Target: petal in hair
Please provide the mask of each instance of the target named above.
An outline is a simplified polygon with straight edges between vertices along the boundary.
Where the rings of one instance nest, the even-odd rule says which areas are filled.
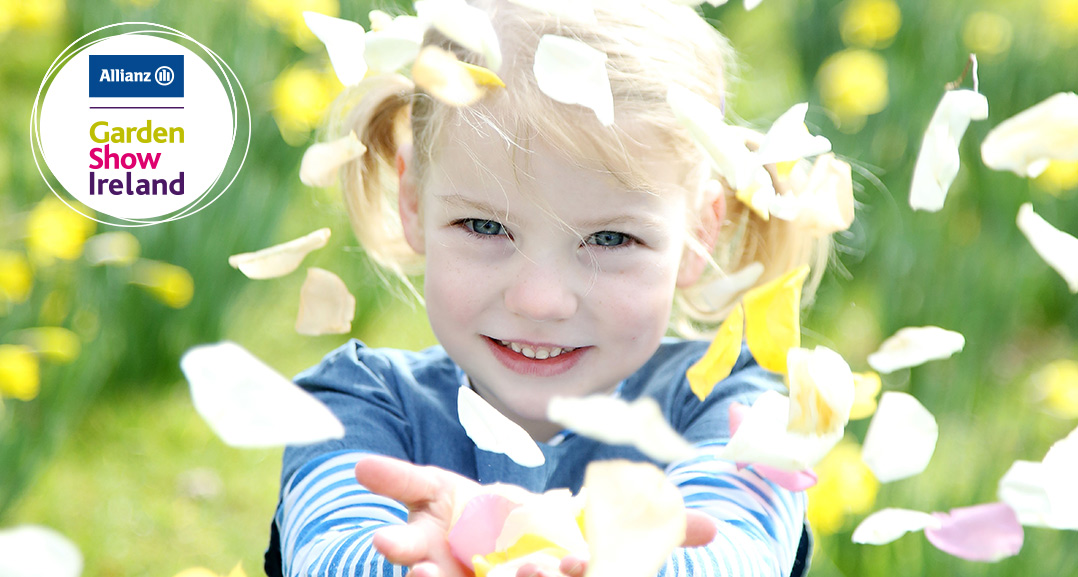
[[[602,126],[611,126],[614,121],[613,97],[607,72],[607,54],[575,39],[550,34],[546,34],[539,41],[534,60],[533,71],[539,88],[552,99],[567,104],[578,104],[593,110]]]

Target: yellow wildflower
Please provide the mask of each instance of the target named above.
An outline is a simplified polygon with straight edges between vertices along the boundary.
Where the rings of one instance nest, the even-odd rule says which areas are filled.
[[[58,25],[63,17],[65,10],[65,4],[63,0],[36,0],[11,3],[13,10],[12,19],[15,26],[35,30],[49,28]]]
[[[332,71],[319,70],[305,64],[297,64],[283,71],[274,81],[272,89],[273,116],[284,140],[294,146],[302,144],[311,130],[318,126],[327,107],[341,90],[342,86]]]
[[[45,264],[51,264],[55,258],[74,260],[81,256],[85,241],[94,231],[96,223],[71,209],[55,198],[50,196],[38,203],[28,216],[27,225],[27,243],[29,251],[35,261]]]
[[[0,302],[5,301],[15,303],[24,302],[29,296],[33,283],[33,273],[28,261],[22,253],[12,251],[0,250]]]
[[[840,128],[849,132],[855,132],[862,127],[866,116],[879,112],[887,105],[889,98],[887,63],[878,53],[862,49],[848,49],[828,57],[820,68],[817,79],[823,105],[835,113],[841,123]]]
[[[339,0],[249,0],[249,5],[257,20],[264,24],[273,26],[280,31],[291,38],[294,43],[305,50],[315,49],[319,44],[317,39],[307,27],[302,14],[305,10],[335,17],[339,15]]]
[[[1049,411],[1064,418],[1071,419],[1078,418],[1078,362],[1068,359],[1061,359],[1050,363],[1033,376],[1033,380],[1038,389],[1044,404]]]
[[[848,515],[865,513],[873,507],[880,484],[861,459],[859,446],[854,442],[844,439],[813,469],[818,477],[818,483],[807,491],[808,501],[808,518],[814,530],[821,534],[832,534],[843,529],[846,523]]]
[[[1033,181],[1038,187],[1055,196],[1059,196],[1063,192],[1078,188],[1078,160],[1051,160],[1045,170]]]
[[[981,11],[973,13],[967,18],[963,28],[963,41],[969,51],[975,53],[980,57],[989,57],[1005,53],[1011,46],[1013,39],[1013,27],[1007,19],[995,13]]]
[[[890,44],[901,25],[901,12],[897,4],[891,0],[852,0],[847,5],[840,18],[840,33],[844,42],[849,45],[871,48],[877,48],[884,47]]]
[[[18,331],[17,336],[18,340],[46,359],[59,363],[69,363],[75,360],[81,352],[81,341],[75,333],[63,327],[35,327]]]
[[[861,373],[853,373],[854,383],[854,402],[849,416],[850,420],[864,419],[874,414],[877,408],[877,398],[881,390],[882,384],[880,376],[874,370]]]
[[[29,347],[21,345],[0,345],[0,395],[6,396],[22,400],[31,400],[37,396],[40,385],[40,372],[38,360]]]
[[[149,260],[140,260],[134,265],[132,282],[143,287],[155,298],[166,305],[173,308],[183,308],[191,301],[194,291],[194,282],[189,272],[182,267],[167,263]]]
[[[1061,32],[1070,33],[1062,35],[1065,39],[1069,36],[1068,44],[1075,42],[1075,33],[1078,33],[1078,0],[1043,0],[1042,7],[1044,16],[1049,25]]]

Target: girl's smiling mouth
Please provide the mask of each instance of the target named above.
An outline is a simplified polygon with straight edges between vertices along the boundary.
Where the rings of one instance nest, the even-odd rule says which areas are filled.
[[[554,376],[565,372],[572,368],[590,347],[570,347],[545,344],[540,344],[523,341],[502,340],[489,337],[484,337],[493,353],[502,365],[516,373],[532,376]]]

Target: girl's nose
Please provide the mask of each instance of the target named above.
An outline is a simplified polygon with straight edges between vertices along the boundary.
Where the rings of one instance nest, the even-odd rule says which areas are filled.
[[[504,298],[506,308],[512,313],[537,322],[541,322],[568,319],[576,313],[579,303],[577,294],[570,285],[569,273],[564,268],[551,263],[540,263],[521,257],[521,263],[516,276],[506,290]]]

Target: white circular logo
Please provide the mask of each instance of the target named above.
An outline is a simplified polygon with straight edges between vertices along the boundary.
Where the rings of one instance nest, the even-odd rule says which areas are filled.
[[[78,212],[83,204],[97,213],[85,216],[115,226],[144,226],[191,216],[220,197],[235,178],[244,162],[250,138],[250,114],[243,90],[231,69],[214,52],[178,31],[157,24],[125,23],[104,27],[79,39],[58,57],[43,80],[31,118],[35,159],[46,182],[59,198]]]

